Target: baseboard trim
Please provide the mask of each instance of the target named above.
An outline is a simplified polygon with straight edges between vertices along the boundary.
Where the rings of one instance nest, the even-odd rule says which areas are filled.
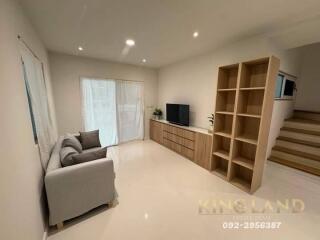
[[[46,224],[44,231],[42,240],[47,240],[48,234],[48,224]]]
[[[320,112],[319,111],[305,110],[298,109],[294,109],[294,111],[306,113],[316,114],[320,114]]]

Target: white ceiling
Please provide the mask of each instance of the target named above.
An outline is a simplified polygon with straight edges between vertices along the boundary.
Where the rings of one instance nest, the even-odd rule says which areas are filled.
[[[168,0],[19,0],[26,11],[48,49],[54,51],[122,62],[153,67],[159,67],[196,55],[200,54],[229,42],[253,35],[275,32],[281,36],[281,27],[294,27],[296,23],[302,23],[320,15],[320,0],[314,0]],[[125,49],[125,42],[126,38],[133,38],[137,44],[126,53]],[[199,31],[198,39],[193,39],[192,34],[195,30]],[[79,45],[84,46],[84,51],[80,53],[77,49]],[[147,63],[142,64],[142,58],[147,58]]]

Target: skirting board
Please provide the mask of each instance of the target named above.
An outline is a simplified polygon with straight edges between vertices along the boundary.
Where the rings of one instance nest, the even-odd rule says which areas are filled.
[[[46,224],[44,231],[42,240],[47,240],[48,232],[48,224]]]

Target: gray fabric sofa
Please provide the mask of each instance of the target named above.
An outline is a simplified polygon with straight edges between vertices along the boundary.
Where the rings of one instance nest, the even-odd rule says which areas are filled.
[[[114,182],[115,176],[113,162],[111,159],[107,158],[100,159],[65,167],[61,167],[60,156],[60,151],[64,137],[60,137],[57,142],[53,150],[50,158],[48,164],[45,177],[45,185],[47,196],[49,211],[49,225],[63,226],[63,221],[76,217],[85,213],[92,209],[104,204],[112,203],[115,195],[115,189]],[[92,149],[84,150],[85,151],[92,151]]]

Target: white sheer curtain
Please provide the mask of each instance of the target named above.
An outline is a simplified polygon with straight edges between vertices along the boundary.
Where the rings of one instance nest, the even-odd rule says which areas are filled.
[[[116,106],[116,83],[112,80],[91,79],[81,78],[82,99],[84,126],[85,130],[88,131],[99,129],[100,135],[100,140],[102,145],[105,146],[113,145],[118,143],[117,129]]]
[[[118,134],[120,142],[124,142],[136,139],[143,139],[144,132],[143,111],[144,107],[143,102],[143,82],[124,81],[118,80],[116,82],[116,87],[118,122]]]
[[[40,152],[40,156],[43,168],[45,168],[55,141],[55,135],[49,108],[47,92],[42,65],[42,64],[38,59],[34,57],[30,51],[23,46],[21,46],[20,50],[22,59],[24,76],[27,90],[30,97],[30,101],[32,113],[31,114],[34,118],[34,132],[37,138]]]
[[[85,130],[88,131],[98,129],[100,130],[100,139],[103,146],[108,146],[136,139],[143,139],[144,132],[143,129],[144,124],[143,121],[143,83],[139,82],[114,80],[81,78],[82,106],[84,125]]]

